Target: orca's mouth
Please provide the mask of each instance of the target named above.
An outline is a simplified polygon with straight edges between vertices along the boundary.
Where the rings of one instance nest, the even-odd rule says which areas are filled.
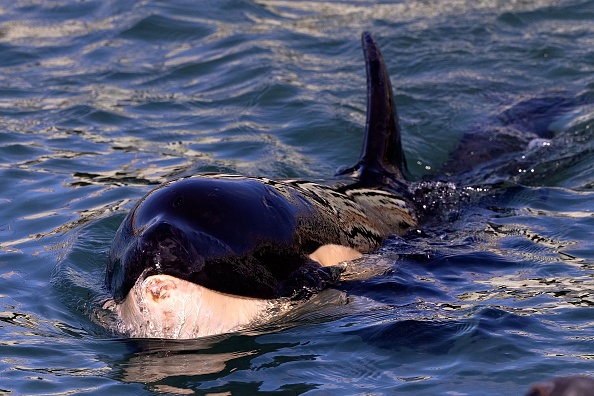
[[[216,252],[227,252],[227,247],[207,235],[194,232],[190,235],[176,227],[166,223],[156,223],[146,229],[139,235],[132,239],[127,247],[119,254],[110,254],[110,262],[106,276],[107,285],[113,295],[116,302],[121,302],[139,279],[143,279],[153,275],[169,275],[180,279],[192,281],[191,277],[202,272],[208,257]]]

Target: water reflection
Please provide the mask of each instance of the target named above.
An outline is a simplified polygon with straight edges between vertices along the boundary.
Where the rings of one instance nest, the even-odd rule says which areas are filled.
[[[243,348],[226,352],[216,352],[217,348],[225,348],[224,341],[232,336],[230,336],[179,343],[167,341],[149,340],[145,341],[127,341],[128,345],[132,342],[140,349],[131,358],[121,365],[121,379],[128,382],[155,383],[169,377],[190,376],[199,376],[218,373],[236,366],[238,362],[231,362],[251,356],[257,353],[257,349],[249,349],[255,346],[248,342],[248,348],[243,347],[241,339],[231,340],[234,347],[242,346]]]

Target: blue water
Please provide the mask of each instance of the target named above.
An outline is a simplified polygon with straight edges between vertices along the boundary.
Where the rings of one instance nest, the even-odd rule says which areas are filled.
[[[532,382],[567,374],[594,374],[594,171],[594,24],[594,1],[398,1],[377,3],[361,0],[319,2],[299,1],[43,1],[0,2],[0,378],[0,393],[27,394],[374,394],[481,395],[523,394]],[[112,333],[103,303],[107,297],[102,285],[109,246],[117,227],[134,202],[155,185],[176,176],[206,171],[221,171],[274,178],[291,177],[319,179],[333,174],[338,167],[355,163],[360,152],[366,109],[364,64],[359,39],[361,30],[372,30],[380,44],[395,86],[409,167],[416,178],[436,176],[465,133],[489,143],[490,133],[527,128],[518,102],[561,96],[570,106],[546,122],[558,133],[543,147],[502,157],[502,162],[465,174],[454,197],[435,195],[440,215],[414,235],[390,239],[380,251],[364,258],[362,265],[383,270],[374,276],[325,291],[304,306],[262,328],[242,333],[189,341],[128,340]],[[462,190],[464,180],[476,188]],[[478,189],[482,182],[499,184]]]

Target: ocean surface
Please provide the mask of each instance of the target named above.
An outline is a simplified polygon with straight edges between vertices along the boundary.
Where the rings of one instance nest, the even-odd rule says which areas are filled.
[[[2,0],[0,8],[0,394],[63,395],[67,394],[366,395],[523,395],[534,382],[561,375],[594,373],[594,0],[486,1],[482,0],[342,1],[235,0],[207,1]],[[129,339],[112,331],[103,282],[109,247],[118,225],[137,200],[156,185],[179,176],[214,171],[273,178],[325,179],[358,160],[365,126],[366,78],[359,34],[371,30],[381,47],[392,78],[409,168],[416,182],[430,180],[424,202],[434,212],[429,222],[404,237],[391,237],[378,252],[365,256],[359,264],[374,273],[367,278],[338,285],[269,324],[248,331],[195,340],[174,341]],[[486,164],[470,162],[458,142],[473,142],[477,149],[509,147]],[[513,145],[536,130],[545,133],[522,151]]]

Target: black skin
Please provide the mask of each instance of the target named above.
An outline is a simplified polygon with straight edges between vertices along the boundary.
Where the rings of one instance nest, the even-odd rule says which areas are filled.
[[[273,298],[292,295],[297,291],[293,285],[299,279],[305,284],[310,283],[314,286],[332,279],[333,273],[310,260],[307,256],[321,245],[332,240],[332,232],[314,238],[302,228],[307,225],[330,228],[330,224],[320,224],[324,221],[315,217],[314,207],[301,197],[290,201],[271,186],[254,179],[229,180],[225,179],[195,177],[182,179],[155,189],[141,200],[123,222],[117,233],[110,254],[110,260],[107,271],[107,283],[117,301],[121,301],[139,277],[160,274],[172,275],[220,292],[250,297]]]
[[[329,244],[342,245],[364,253],[374,251],[387,236],[393,233],[401,233],[414,224],[414,217],[401,217],[401,209],[394,205],[391,210],[376,206],[392,199],[402,202],[398,194],[358,188],[358,183],[352,184],[353,189],[342,187],[335,189],[314,183],[295,181],[274,181],[263,179],[211,174],[180,179],[160,186],[143,197],[122,223],[116,234],[110,253],[105,282],[117,302],[121,302],[139,278],[162,274],[174,276],[220,292],[241,296],[268,299],[281,297],[304,298],[338,280],[340,273],[339,267],[323,267],[308,256],[320,247]]]

